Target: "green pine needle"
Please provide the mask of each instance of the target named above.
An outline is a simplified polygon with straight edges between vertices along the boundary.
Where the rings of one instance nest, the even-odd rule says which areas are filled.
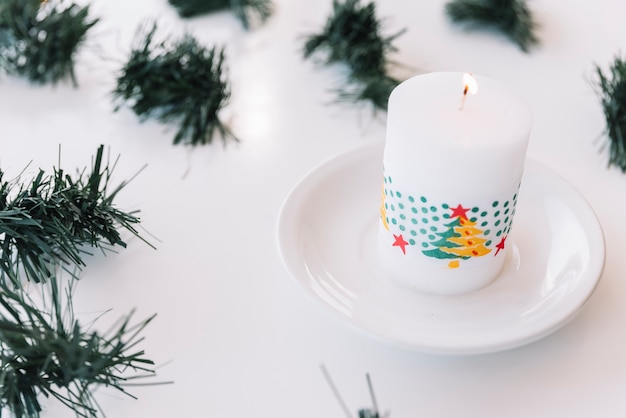
[[[537,25],[533,19],[532,15],[524,0],[453,0],[445,6],[446,13],[452,22],[465,24],[469,28],[476,28],[484,25],[500,31],[506,35],[513,41],[525,52],[529,52],[530,48],[540,43],[535,33]]]
[[[82,258],[86,245],[104,250],[111,246],[126,246],[118,230],[124,229],[141,238],[134,226],[141,221],[134,214],[121,211],[114,206],[114,199],[127,182],[123,182],[115,188],[110,187],[112,168],[103,161],[103,145],[97,151],[90,174],[81,173],[75,178],[65,174],[62,169],[55,169],[51,176],[42,170],[28,183],[22,183],[19,178],[4,182],[3,173],[0,169],[0,282],[10,281],[14,286],[19,287],[22,275],[29,280],[42,283],[55,276],[57,269],[72,266],[80,268],[85,264]]]
[[[44,84],[70,80],[75,87],[77,83],[74,71],[75,57],[80,46],[84,43],[87,33],[98,21],[89,17],[89,6],[81,7],[72,3],[68,4],[63,0],[50,0],[46,2],[39,0],[1,0],[0,5],[0,67],[8,74],[24,77],[35,84]]]
[[[382,25],[377,16],[374,2],[362,5],[359,0],[346,0],[342,3],[338,0],[333,0],[333,10],[324,27],[320,33],[307,36],[303,50],[304,57],[308,58],[319,51],[326,51],[324,64],[341,63],[346,64],[350,71],[348,83],[350,87],[338,90],[340,99],[363,100],[369,101],[378,109],[386,110],[388,97],[391,91],[400,81],[387,75],[387,69],[388,65],[387,54],[396,50],[392,43],[404,30],[388,37],[382,37],[381,32]]]
[[[170,45],[154,42],[157,27],[155,23],[147,32],[140,32],[138,44],[132,51],[118,78],[113,96],[119,100],[128,102],[134,112],[142,119],[153,117],[166,124],[178,124],[178,129],[173,142],[193,145],[208,144],[212,142],[214,136],[217,132],[225,143],[229,139],[237,140],[230,130],[220,121],[218,114],[230,99],[230,87],[224,66],[224,49],[215,47],[208,49],[201,45],[189,34]],[[116,111],[122,106],[118,104]]]
[[[145,357],[145,353],[135,347],[142,341],[140,334],[153,318],[149,318],[136,324],[130,324],[132,313],[123,318],[106,334],[86,330],[74,318],[72,304],[72,288],[60,289],[57,279],[53,278],[48,282],[49,300],[43,307],[38,307],[36,302],[22,291],[0,285],[0,409],[6,409],[16,418],[39,418],[42,410],[40,399],[53,397],[82,417],[98,417],[100,409],[92,393],[96,387],[104,386],[113,388],[132,397],[123,387],[132,379],[154,376],[151,366],[155,363]]]
[[[231,10],[238,17],[245,29],[249,29],[252,20],[255,16],[262,22],[268,19],[273,12],[273,3],[269,0],[168,0],[177,10],[180,16],[185,17],[191,17],[208,13],[226,10]]]
[[[606,122],[606,134],[610,140],[609,155],[609,165],[616,166],[626,173],[626,61],[617,55],[610,67],[609,72],[605,73],[596,65],[596,71],[598,78],[597,84],[600,90],[599,93]]]

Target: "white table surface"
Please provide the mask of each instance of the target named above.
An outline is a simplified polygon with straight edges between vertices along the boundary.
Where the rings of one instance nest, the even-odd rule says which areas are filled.
[[[98,390],[98,400],[109,417],[236,417],[344,417],[318,366],[325,364],[353,413],[370,404],[364,373],[371,374],[380,407],[394,418],[423,417],[623,417],[626,413],[626,280],[626,266],[623,262],[626,174],[607,168],[608,152],[602,152],[604,119],[592,82],[595,63],[606,69],[616,53],[626,49],[626,3],[614,0],[582,1],[535,0],[528,3],[540,25],[541,46],[527,55],[497,33],[464,32],[446,20],[442,1],[379,0],[378,15],[384,19],[386,35],[406,27],[408,31],[394,42],[399,51],[391,58],[410,67],[403,75],[432,71],[472,71],[515,85],[534,110],[534,124],[527,156],[549,166],[575,186],[595,210],[606,236],[606,265],[599,286],[583,311],[568,325],[540,341],[513,350],[477,356],[437,356],[391,347],[347,327],[301,291],[281,264],[275,239],[278,213],[284,198],[302,176],[330,156],[384,139],[385,113],[373,117],[369,107],[335,104],[331,91],[344,78],[340,67],[320,67],[300,55],[304,35],[321,29],[332,2],[275,0],[276,14],[263,26],[247,33],[231,15],[222,13],[185,21],[163,0],[93,0],[92,13],[102,18],[78,57],[77,76],[80,86],[36,87],[10,76],[0,76],[0,165],[6,172],[17,173],[26,165],[48,169],[58,162],[58,146],[62,147],[62,165],[67,171],[87,165],[99,144],[106,144],[112,155],[121,155],[114,177],[121,182],[147,164],[147,168],[119,195],[118,206],[126,210],[139,209],[143,227],[155,237],[156,251],[133,238],[119,254],[89,258],[75,297],[77,314],[86,321],[111,308],[99,323],[103,325],[135,308],[137,320],[157,312],[141,346],[158,367],[157,381],[174,380],[171,385],[130,388],[137,401],[107,389]],[[154,121],[140,122],[128,108],[114,114],[110,95],[117,71],[126,58],[138,23],[157,17],[162,34],[178,36],[186,29],[207,45],[225,43],[233,90],[232,100],[223,115],[242,142],[190,148],[172,145],[173,131]],[[69,417],[73,414],[57,404],[48,404],[44,417]]]

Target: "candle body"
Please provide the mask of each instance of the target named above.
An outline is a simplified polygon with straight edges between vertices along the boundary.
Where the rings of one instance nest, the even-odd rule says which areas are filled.
[[[442,294],[457,294],[479,289],[492,281],[501,270],[507,249],[506,240],[511,229],[532,121],[529,107],[509,89],[500,83],[484,77],[476,77],[479,90],[475,96],[468,96],[460,110],[463,89],[461,73],[431,73],[414,77],[400,84],[392,93],[389,100],[386,140],[383,161],[383,186],[377,247],[379,262],[389,277],[418,290]]]

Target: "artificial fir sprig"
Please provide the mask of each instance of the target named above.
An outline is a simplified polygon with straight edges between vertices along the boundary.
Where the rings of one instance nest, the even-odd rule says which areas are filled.
[[[124,317],[108,332],[103,334],[96,331],[88,331],[74,318],[72,300],[72,286],[62,290],[56,277],[41,285],[49,291],[49,302],[34,301],[21,289],[15,290],[8,286],[0,285],[0,410],[6,409],[16,418],[38,418],[42,409],[40,398],[55,398],[71,409],[80,417],[97,417],[100,411],[93,394],[95,388],[102,386],[111,387],[132,397],[124,388],[130,379],[153,376],[152,361],[146,358],[144,352],[135,347],[143,340],[140,334],[153,317],[131,325],[131,314]]]
[[[381,415],[379,413],[378,407],[370,376],[369,374],[366,374],[366,378],[372,402],[372,408],[359,409],[358,414],[358,418],[381,418]]]
[[[362,409],[358,411],[358,418],[381,418],[381,416],[378,411],[377,411],[370,409]]]
[[[177,10],[180,16],[185,17],[191,17],[208,13],[226,10],[231,10],[241,22],[245,29],[249,29],[252,21],[255,17],[262,22],[269,18],[273,12],[273,3],[269,0],[168,0]]]
[[[465,24],[469,28],[476,28],[484,26],[498,30],[505,34],[525,52],[529,52],[530,48],[538,44],[539,40],[535,34],[537,27],[530,10],[527,6],[525,0],[451,0],[444,8],[451,22]]]
[[[350,80],[347,85],[337,89],[337,95],[340,101],[361,102],[369,102],[373,105],[375,109],[379,109],[386,110],[388,105],[388,99],[393,89],[399,84],[399,80],[387,75],[377,75],[379,76],[366,77]]]
[[[609,154],[609,165],[616,166],[626,173],[626,61],[618,55],[612,63],[607,73],[604,73],[599,66],[596,66],[596,73],[598,77],[597,85],[600,89],[598,93],[600,97],[606,123],[606,127],[605,131],[610,141]]]
[[[1,0],[0,5],[0,66],[6,73],[24,77],[36,84],[56,83],[63,80],[71,80],[74,86],[78,84],[74,73],[75,57],[78,49],[84,43],[88,31],[99,21],[89,16],[89,6],[82,7],[62,0]]]
[[[372,403],[372,408],[364,408],[358,410],[358,418],[387,418],[388,415],[381,416],[379,412],[377,403],[371,380],[369,374],[366,374],[366,377],[371,399]],[[352,415],[343,398],[338,390],[325,366],[321,365],[320,367],[322,372],[336,399],[339,403],[346,417],[347,418],[352,418]]]
[[[219,134],[225,143],[228,139],[236,139],[232,133],[221,121],[218,114],[227,103],[230,97],[230,86],[224,66],[225,57],[223,48],[214,47],[208,50],[189,34],[169,45],[164,42],[157,43],[154,38],[158,27],[155,22],[147,32],[140,31],[138,43],[132,51],[117,80],[113,95],[118,100],[127,101],[135,113],[142,119],[153,117],[166,124],[173,123],[179,126],[173,141],[175,145],[181,143],[196,145],[211,143],[215,134]],[[122,104],[115,107],[118,111]]]
[[[396,50],[392,42],[405,31],[403,30],[391,36],[385,37],[381,34],[382,24],[376,15],[376,10],[374,2],[363,5],[357,0],[333,0],[333,10],[321,32],[307,36],[303,50],[304,57],[308,58],[320,50],[326,50],[324,64],[341,63],[346,64],[350,72],[348,78],[348,87],[338,90],[340,99],[348,99],[356,101],[365,100],[371,101],[375,108],[386,110],[388,98],[392,89],[401,82],[387,74],[388,61],[387,54]]]
[[[134,226],[141,221],[134,214],[125,212],[115,207],[114,199],[127,182],[122,182],[114,189],[110,184],[113,167],[103,160],[104,146],[99,146],[90,173],[81,172],[74,178],[56,167],[53,174],[47,174],[42,170],[29,182],[22,182],[19,177],[6,182],[0,169],[0,282],[10,281],[15,286],[19,286],[22,277],[37,282],[42,282],[54,277],[58,268],[79,267],[84,266],[83,256],[86,246],[103,249],[113,246],[127,246],[120,234],[120,229],[124,229],[143,240]]]

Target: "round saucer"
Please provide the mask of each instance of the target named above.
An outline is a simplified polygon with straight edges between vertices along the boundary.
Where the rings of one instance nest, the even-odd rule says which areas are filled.
[[[477,291],[455,296],[444,296],[421,293],[401,286],[386,277],[376,264],[376,228],[378,220],[383,144],[377,143],[345,153],[320,165],[301,180],[287,197],[280,212],[277,232],[279,251],[289,273],[306,293],[356,329],[394,345],[435,354],[475,354],[505,350],[535,341],[553,332],[575,316],[594,291],[604,266],[605,252],[602,230],[593,211],[576,190],[558,175],[537,162],[527,161],[520,191],[517,211],[512,230],[507,241],[508,251],[503,270],[493,283]]]

